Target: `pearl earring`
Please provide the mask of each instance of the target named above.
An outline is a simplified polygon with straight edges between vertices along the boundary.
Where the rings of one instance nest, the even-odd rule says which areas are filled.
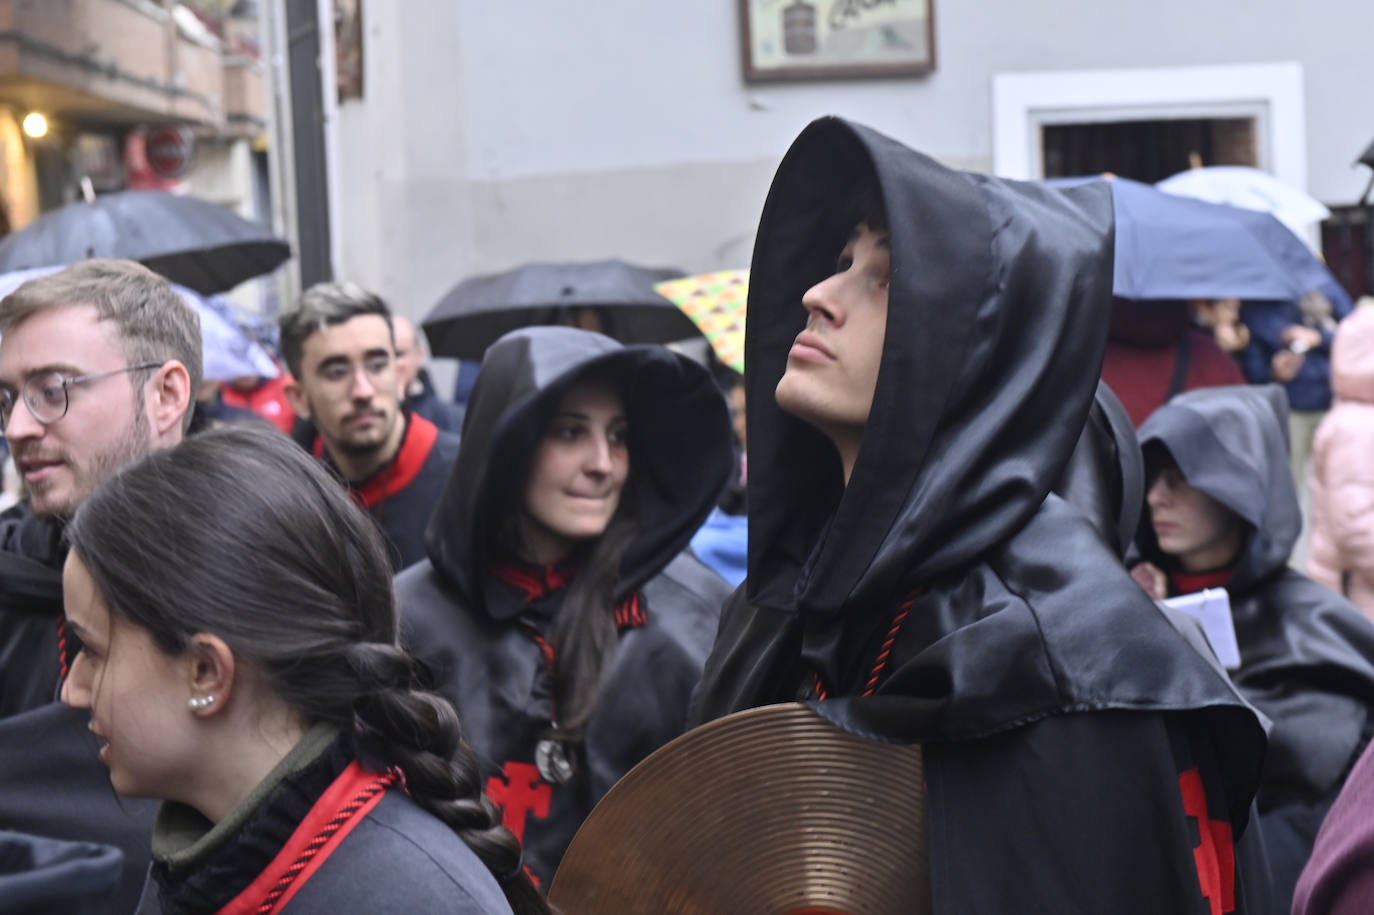
[[[193,697],[188,700],[189,707],[193,710],[200,710],[208,707],[214,703],[215,699],[215,695],[209,695],[202,697]]]

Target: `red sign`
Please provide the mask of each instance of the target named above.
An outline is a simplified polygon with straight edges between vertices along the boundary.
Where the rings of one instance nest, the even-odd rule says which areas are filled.
[[[154,172],[166,178],[178,178],[186,173],[192,158],[194,138],[190,130],[184,127],[166,126],[149,130],[146,136],[146,160]]]

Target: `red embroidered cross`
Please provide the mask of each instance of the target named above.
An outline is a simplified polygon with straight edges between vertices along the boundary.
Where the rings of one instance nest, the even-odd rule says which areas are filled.
[[[1193,851],[1203,898],[1208,901],[1211,915],[1222,915],[1235,911],[1234,887],[1235,881],[1233,838],[1229,822],[1212,820],[1208,814],[1205,790],[1198,770],[1194,768],[1180,774],[1179,782],[1185,814],[1197,821],[1200,841]]]
[[[502,823],[523,843],[527,817],[531,814],[541,820],[548,816],[552,791],[552,786],[542,780],[535,765],[511,761],[503,765],[504,779],[499,776],[489,778],[486,785],[486,793],[502,810]]]

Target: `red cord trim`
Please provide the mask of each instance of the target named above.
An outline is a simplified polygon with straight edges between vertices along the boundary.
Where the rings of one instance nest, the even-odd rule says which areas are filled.
[[[270,915],[277,910],[277,904],[319,852],[340,828],[350,820],[371,800],[384,791],[396,781],[395,772],[389,772],[378,777],[363,789],[320,830],[273,887],[256,910],[256,915]]]
[[[865,697],[873,695],[882,678],[893,647],[904,623],[916,601],[922,592],[920,588],[909,593],[895,614],[888,632],[881,646],[873,668],[861,694]],[[819,672],[813,672],[815,695],[820,702],[828,699],[828,692]]]
[[[66,647],[67,643],[65,621],[65,617],[58,619],[58,655],[60,675],[60,681],[65,681],[69,672],[69,666]]]
[[[912,592],[900,607],[895,615],[887,636],[881,647],[870,677],[866,684],[862,696],[871,696],[876,689],[888,660],[893,646],[904,622],[908,615],[918,596],[919,592]]]
[[[644,601],[638,592],[634,592],[615,609],[615,624],[618,630],[641,627],[647,623],[647,612],[644,606]]]

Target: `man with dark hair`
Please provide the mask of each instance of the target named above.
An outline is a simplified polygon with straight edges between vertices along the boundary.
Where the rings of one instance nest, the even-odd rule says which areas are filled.
[[[281,316],[281,350],[293,377],[284,390],[298,417],[313,424],[316,433],[310,445],[314,454],[334,469],[378,522],[387,537],[394,569],[400,569],[425,557],[424,529],[458,452],[458,436],[442,431],[424,417],[401,408],[392,317],[385,301],[354,283],[320,283],[305,291],[297,308]]]
[[[114,911],[132,911],[147,865],[152,806],[116,800],[79,715],[55,702],[60,676],[79,648],[74,638],[64,638],[61,572],[67,551],[62,537],[65,520],[97,486],[123,466],[155,450],[175,446],[184,436],[203,369],[199,318],[164,279],[132,261],[90,260],[26,283],[0,302],[0,423],[28,497],[0,523],[0,770],[4,775],[0,799],[0,828],[64,839],[113,843],[124,850],[124,879],[113,903]]]
[[[830,721],[864,736],[922,744],[923,783],[873,786],[874,790],[921,793],[927,808],[928,860],[903,864],[930,869],[930,912],[1248,913],[1267,910],[1265,871],[1253,865],[1244,831],[1264,748],[1263,726],[1226,680],[1134,585],[1098,529],[1053,492],[1090,415],[1106,337],[1113,261],[1113,211],[1105,185],[1059,190],[955,172],[865,127],[825,118],[805,129],[779,167],[758,230],[751,275],[745,360],[750,441],[748,578],[724,609],[718,638],[693,705],[696,722],[775,702],[809,700]]]

